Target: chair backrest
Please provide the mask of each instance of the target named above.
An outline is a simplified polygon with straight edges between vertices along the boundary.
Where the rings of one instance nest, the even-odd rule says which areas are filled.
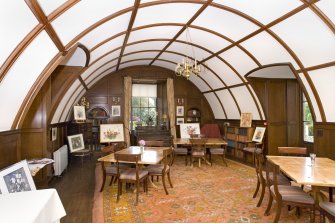
[[[263,171],[264,156],[263,155],[262,150],[256,150],[255,153],[255,167],[256,173],[258,176],[258,177],[263,179],[262,171]]]
[[[306,156],[307,154],[307,148],[305,147],[278,147],[278,153],[281,155],[291,155]]]
[[[163,159],[164,167],[164,171],[166,170],[167,166],[171,166],[173,162],[173,149],[171,148],[167,148],[169,149],[164,149],[163,152]]]
[[[115,153],[114,156],[116,160],[117,166],[117,174],[119,175],[122,168],[120,165],[121,162],[122,164],[122,160],[123,161],[131,163],[134,163],[136,166],[136,180],[140,179],[139,178],[139,172],[141,168],[141,165],[138,165],[138,162],[141,158],[141,154],[123,154]]]
[[[150,147],[163,147],[164,145],[164,141],[160,140],[154,140],[150,141],[145,141],[145,146]]]
[[[273,186],[274,188],[275,198],[277,202],[281,201],[282,197],[278,190],[278,181],[277,177],[279,173],[279,166],[275,164],[270,161],[267,161],[266,164],[266,178],[267,184],[269,187]]]
[[[207,140],[207,138],[191,138],[189,139],[192,147],[192,149],[205,149]]]

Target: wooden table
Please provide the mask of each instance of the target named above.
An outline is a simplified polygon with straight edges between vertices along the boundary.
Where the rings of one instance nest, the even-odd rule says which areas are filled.
[[[311,159],[308,157],[277,156],[276,156],[267,156],[267,159],[275,164],[279,165],[282,172],[284,173],[298,184],[311,185],[312,187],[311,195],[313,196],[318,205],[319,201],[325,200],[325,196],[320,191],[320,187],[335,187],[335,173],[334,175],[335,167],[335,161],[327,158],[316,157],[315,164],[311,166]]]

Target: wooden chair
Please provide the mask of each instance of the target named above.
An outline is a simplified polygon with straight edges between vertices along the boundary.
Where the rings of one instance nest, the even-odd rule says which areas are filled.
[[[117,166],[118,190],[117,197],[117,203],[119,200],[119,198],[122,193],[122,184],[123,182],[128,183],[135,184],[136,188],[136,200],[135,205],[137,205],[138,201],[139,192],[139,188],[141,181],[143,184],[143,188],[146,193],[148,192],[148,171],[144,170],[142,170],[141,165],[137,164],[141,157],[141,154],[123,154],[115,153],[115,157]],[[122,161],[131,162],[131,163],[135,163],[135,168],[128,169],[124,171],[122,170],[121,165]]]
[[[299,187],[296,186],[278,185],[278,182],[279,166],[270,162],[266,162],[266,178],[268,183],[269,181],[272,185],[269,188],[270,196],[268,205],[264,215],[268,216],[272,205],[273,199],[276,201],[277,209],[275,218],[273,222],[276,223],[278,222],[281,214],[281,210],[283,205],[290,205],[300,207],[305,207],[311,210],[311,222],[315,222],[315,202],[313,198]]]
[[[199,163],[199,167],[201,167],[201,159],[205,159],[206,157],[206,146],[207,138],[202,138],[198,137],[200,138],[190,138],[191,148],[191,165],[193,168],[193,159],[196,158],[197,158]]]
[[[102,167],[103,179],[101,187],[100,192],[102,192],[106,181],[107,176],[111,177],[111,179],[109,185],[110,186],[112,185],[113,181],[117,180],[118,175],[117,174],[117,166],[116,164],[112,164],[109,166],[105,166],[103,162],[101,166]],[[119,171],[122,171],[132,167],[132,164],[124,163],[120,163],[119,165],[121,170]]]
[[[173,187],[170,176],[170,169],[172,164],[173,158],[173,152],[172,148],[170,148],[168,149],[163,150],[163,164],[151,165],[147,166],[146,169],[149,173],[149,177],[152,176],[161,176],[162,178],[163,185],[166,195],[168,195],[168,191],[167,190],[165,180],[167,175],[171,189]]]
[[[280,155],[295,156],[306,156],[307,154],[307,148],[303,147],[278,147],[278,152]]]
[[[252,154],[253,161],[253,165],[255,165],[255,155],[256,151],[261,151],[261,154],[264,149],[264,143],[263,145],[264,138],[262,134],[261,138],[258,134],[260,133],[257,130],[258,127],[256,127],[256,129],[253,135],[253,141],[251,141],[245,142],[247,146],[242,149],[244,160],[246,163],[247,159],[247,153]],[[259,140],[256,140],[257,139]]]
[[[213,163],[212,160],[212,155],[217,155],[222,157],[223,163],[227,166],[228,166],[226,161],[225,156],[226,146],[223,148],[219,148],[221,147],[215,148],[208,148],[209,154],[209,162],[211,163],[211,167]]]
[[[320,202],[319,205],[320,209],[321,221],[323,223],[325,223],[325,218],[327,217],[329,221],[334,222],[335,222],[335,203],[329,202]]]
[[[255,167],[257,179],[257,184],[253,197],[254,198],[256,197],[258,192],[261,186],[261,194],[259,198],[259,200],[257,204],[257,207],[260,207],[264,197],[266,187],[270,187],[272,184],[272,182],[267,183],[266,178],[266,172],[267,171],[263,170],[264,158],[262,151],[259,150],[255,152]],[[290,181],[284,176],[281,174],[280,173],[277,177],[279,186],[280,185],[291,185]]]

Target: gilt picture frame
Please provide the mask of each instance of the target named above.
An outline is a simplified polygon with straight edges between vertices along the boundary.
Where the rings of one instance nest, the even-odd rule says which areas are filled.
[[[111,106],[111,116],[115,117],[116,116],[121,116],[121,106],[119,105],[115,105]]]
[[[176,116],[184,116],[184,106],[176,106]]]
[[[83,138],[83,134],[75,134],[77,135],[72,135],[67,137],[68,139],[69,148],[71,153],[79,151],[85,149],[84,141]]]
[[[21,192],[28,191],[36,190],[36,187],[28,166],[27,160],[23,160],[21,161],[16,163],[0,171],[0,194],[4,194]]]
[[[100,127],[100,142],[103,143],[119,142],[123,142],[124,140],[124,129],[123,124],[101,124]]]

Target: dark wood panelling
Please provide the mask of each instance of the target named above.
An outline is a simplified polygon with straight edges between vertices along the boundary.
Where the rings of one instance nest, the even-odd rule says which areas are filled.
[[[0,132],[0,169],[1,169],[14,163],[20,160],[21,158],[21,144],[20,140],[21,136],[20,135],[20,131],[17,130],[13,131]]]
[[[335,124],[333,123],[329,123],[323,124],[319,123],[315,123],[314,126],[314,152],[316,152],[317,156],[328,157],[332,159],[335,159]]]

